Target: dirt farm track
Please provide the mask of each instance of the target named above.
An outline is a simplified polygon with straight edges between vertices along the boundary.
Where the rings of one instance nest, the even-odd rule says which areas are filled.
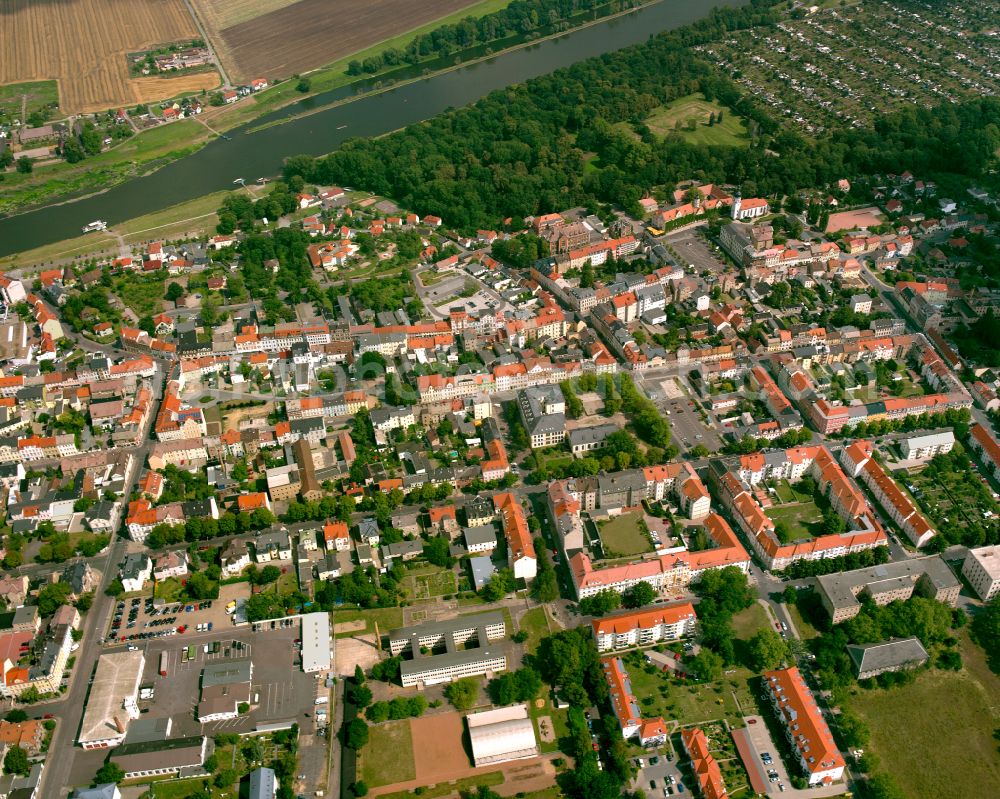
[[[61,111],[68,114],[109,109],[117,106],[168,98],[182,92],[216,87],[220,81],[215,73],[202,73],[174,78],[129,78],[125,55],[129,52],[198,36],[197,28],[183,0],[0,0],[0,84],[51,79],[58,80]]]
[[[246,82],[256,77],[281,78],[314,69],[474,4],[474,0],[298,0],[191,0],[232,80]]]

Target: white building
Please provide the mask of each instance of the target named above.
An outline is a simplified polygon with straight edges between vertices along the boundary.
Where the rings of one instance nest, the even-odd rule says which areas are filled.
[[[653,644],[665,640],[675,640],[692,631],[696,621],[695,611],[691,603],[686,603],[595,619],[592,623],[592,627],[599,652]]]
[[[978,596],[984,601],[989,601],[1000,593],[1000,547],[994,546],[986,546],[968,550],[968,555],[964,563],[962,573]]]
[[[466,720],[469,730],[474,762],[477,768],[498,763],[539,756],[539,748],[535,735],[533,723],[529,717],[526,705],[521,704],[467,715]]]
[[[301,617],[302,659],[302,668],[304,672],[309,673],[330,670],[333,654],[333,640],[329,620],[329,615],[325,612],[306,613]]]
[[[953,432],[949,430],[941,432],[907,438],[902,443],[902,453],[907,460],[931,458],[938,454],[946,454],[953,448],[955,441]]]
[[[145,662],[144,654],[140,651],[128,651],[100,655],[80,728],[78,743],[85,749],[107,748],[120,744],[124,739],[129,723],[140,715],[137,703],[138,692]]]

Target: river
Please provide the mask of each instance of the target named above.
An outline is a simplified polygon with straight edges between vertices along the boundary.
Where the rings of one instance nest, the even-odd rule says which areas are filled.
[[[230,132],[230,139],[216,139],[197,152],[145,176],[134,178],[97,195],[0,219],[0,257],[80,235],[82,225],[99,218],[112,225],[216,191],[231,188],[235,179],[244,178],[249,182],[279,173],[283,159],[296,154],[321,155],[332,151],[350,137],[381,135],[436,115],[452,107],[462,107],[498,89],[527,80],[586,59],[645,41],[653,34],[697,21],[714,7],[745,5],[748,0],[664,0],[658,3],[510,52],[276,125],[249,132],[268,121],[315,108],[350,95],[344,88],[312,97]]]

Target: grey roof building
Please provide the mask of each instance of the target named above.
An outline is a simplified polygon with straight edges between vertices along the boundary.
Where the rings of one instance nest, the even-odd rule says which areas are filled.
[[[273,769],[261,767],[249,773],[249,790],[248,799],[274,799],[278,787],[276,778]]]
[[[601,447],[607,437],[620,428],[616,425],[608,423],[589,427],[580,428],[569,431],[568,436],[571,451],[576,454],[592,451]]]
[[[816,577],[816,588],[823,605],[835,624],[856,616],[861,608],[861,595],[865,594],[877,604],[885,605],[893,601],[905,601],[915,593],[953,605],[957,602],[961,584],[941,557],[931,556],[888,563],[872,567]]]
[[[517,395],[518,407],[533,448],[551,446],[560,443],[565,437],[565,402],[559,387],[548,385],[528,388],[520,390]]]
[[[470,557],[468,561],[475,590],[481,590],[498,571],[489,556]]]
[[[474,552],[485,551],[493,549],[497,546],[497,536],[495,527],[491,524],[465,528],[463,529],[463,537],[466,549],[470,552]]]
[[[847,645],[846,650],[851,659],[858,679],[868,679],[884,673],[919,667],[928,661],[929,655],[917,637],[910,638],[891,640],[878,643],[862,645]]]

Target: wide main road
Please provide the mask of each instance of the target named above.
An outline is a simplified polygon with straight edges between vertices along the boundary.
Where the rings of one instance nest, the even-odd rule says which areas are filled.
[[[0,257],[80,235],[83,225],[101,218],[112,225],[232,186],[237,177],[251,181],[278,173],[284,158],[298,154],[320,155],[333,151],[349,138],[378,136],[472,102],[493,91],[543,75],[585,59],[646,41],[652,34],[695,22],[716,7],[745,6],[749,0],[663,0],[621,17],[605,20],[546,41],[457,69],[260,130],[248,131],[272,120],[283,119],[351,96],[351,86],[313,97],[248,124],[225,139],[217,139],[199,151],[148,176],[134,179],[97,195],[0,220]]]
[[[74,759],[74,745],[81,721],[89,688],[89,682],[102,648],[102,636],[116,600],[104,591],[117,575],[117,566],[125,555],[128,543],[126,539],[118,537],[113,540],[102,563],[91,564],[103,571],[101,582],[95,593],[92,607],[87,613],[80,644],[68,691],[59,701],[39,706],[39,713],[52,713],[58,720],[43,771],[38,796],[55,797],[67,794],[70,770]],[[131,477],[123,492],[125,503],[135,488],[150,448],[149,429],[158,412],[164,384],[164,363],[157,362],[157,370],[153,380],[154,401],[142,437],[144,442],[133,454],[136,460]]]

